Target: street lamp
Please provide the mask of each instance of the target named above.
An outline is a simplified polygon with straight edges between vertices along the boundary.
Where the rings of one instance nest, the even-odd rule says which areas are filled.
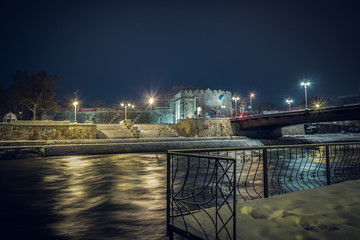
[[[291,111],[291,106],[290,106],[293,101],[292,99],[286,99],[287,104],[288,102],[289,107],[289,111]]]
[[[255,96],[255,93],[250,93],[250,110],[252,113],[252,100]]]
[[[78,111],[76,111],[78,103],[77,99],[75,99],[74,103],[73,101],[74,109],[74,117],[75,115],[74,119],[74,123],[76,123],[76,112]]]
[[[154,103],[154,98],[150,97],[149,99],[149,103],[150,105]]]
[[[305,108],[307,109],[308,108],[307,101],[307,86],[311,85],[310,84],[310,82],[309,81],[308,81],[301,82],[301,85],[304,86],[305,94]]]
[[[127,121],[127,108],[134,108],[135,106],[129,102],[123,102],[120,104],[122,108],[123,106],[125,110],[125,121]]]
[[[199,117],[201,113],[201,109],[202,111],[201,107],[197,107],[197,117]]]
[[[234,97],[231,99],[235,101],[235,118],[237,115],[237,101],[241,100],[240,99],[240,97]]]

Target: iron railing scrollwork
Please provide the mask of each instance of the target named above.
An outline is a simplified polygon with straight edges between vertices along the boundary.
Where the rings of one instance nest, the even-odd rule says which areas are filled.
[[[314,188],[341,182],[348,180],[360,178],[360,143],[331,143],[327,144],[317,144],[274,146],[206,149],[168,151],[167,156],[167,234],[171,239],[174,232],[182,235],[190,239],[236,239],[236,203],[240,203],[245,201]]]

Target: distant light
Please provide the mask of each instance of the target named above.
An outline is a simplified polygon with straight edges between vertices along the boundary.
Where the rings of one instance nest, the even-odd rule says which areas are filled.
[[[317,109],[321,109],[323,106],[323,104],[321,100],[316,100],[318,101],[314,101],[313,104],[313,108]]]
[[[121,103],[121,106],[124,107],[124,103]]]
[[[253,93],[250,93],[250,96],[251,98],[255,97],[255,93],[251,92]]]
[[[149,104],[153,104],[154,102],[154,98],[152,97],[150,98],[149,99]]]
[[[78,104],[78,102],[76,101],[72,103],[74,104],[72,105],[77,106]]]
[[[197,110],[199,112],[201,112],[202,108],[201,110],[201,107],[198,107]]]
[[[286,102],[289,104],[293,102],[293,100],[291,99],[286,99]]]
[[[128,107],[132,106],[131,105],[131,103],[128,103]]]
[[[305,87],[310,85],[310,82],[308,81],[304,82],[301,82],[301,85],[304,86],[305,86]]]
[[[130,106],[133,108],[136,106],[134,105]]]

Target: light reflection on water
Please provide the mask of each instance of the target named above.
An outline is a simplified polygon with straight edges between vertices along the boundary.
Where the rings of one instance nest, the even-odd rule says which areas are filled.
[[[19,239],[31,235],[38,239],[166,239],[165,211],[166,205],[166,154],[118,154],[112,155],[57,157],[38,159],[0,161],[0,189],[5,197],[0,200],[1,206],[1,231],[12,235],[12,239]]]

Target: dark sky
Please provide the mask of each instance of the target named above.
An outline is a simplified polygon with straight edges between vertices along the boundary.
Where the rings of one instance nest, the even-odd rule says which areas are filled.
[[[0,74],[1,88],[7,88],[11,81],[11,75],[18,70],[25,70],[32,74],[42,70],[59,76],[61,88],[57,90],[59,97],[70,96],[78,89],[82,99],[89,102],[95,99],[100,99],[109,104],[116,103],[123,99],[140,101],[144,97],[145,93],[158,90],[158,93],[170,91],[173,85],[193,85],[205,88],[226,90],[246,95],[251,91],[257,91],[256,101],[280,103],[288,96],[294,97],[296,103],[303,101],[304,90],[298,85],[302,78],[310,79],[312,83],[308,96],[333,97],[360,93],[359,69],[360,41],[360,9],[356,1],[349,0],[339,1],[306,0],[298,1],[258,1],[254,0],[242,1],[135,1],[64,1],[20,1],[12,0],[2,4],[0,9],[1,53]]]

